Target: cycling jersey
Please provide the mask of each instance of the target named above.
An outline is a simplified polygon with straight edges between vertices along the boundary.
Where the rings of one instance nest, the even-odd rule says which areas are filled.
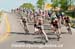
[[[58,21],[54,19],[51,23],[55,28],[58,28]]]
[[[60,14],[59,12],[56,12],[56,15],[58,19],[59,19],[61,15]]]
[[[56,15],[53,15],[50,17],[51,21],[53,21],[56,17]]]
[[[26,20],[24,19],[21,20],[23,21],[21,22],[26,23]]]
[[[66,23],[70,23],[70,21],[69,17],[64,17],[64,19]]]

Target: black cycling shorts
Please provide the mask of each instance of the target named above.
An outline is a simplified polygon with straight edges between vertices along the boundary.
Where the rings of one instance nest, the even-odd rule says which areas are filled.
[[[54,27],[57,28],[58,28],[58,25],[57,24],[53,24]]]
[[[37,27],[36,23],[35,25],[34,23],[34,27]]]

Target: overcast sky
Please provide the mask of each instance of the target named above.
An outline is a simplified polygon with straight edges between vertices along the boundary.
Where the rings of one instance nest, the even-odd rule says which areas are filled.
[[[13,8],[17,8],[18,7],[24,3],[28,2],[34,4],[35,5],[37,0],[0,0],[0,9],[2,9],[8,11]],[[50,2],[50,0],[46,1],[49,2]]]

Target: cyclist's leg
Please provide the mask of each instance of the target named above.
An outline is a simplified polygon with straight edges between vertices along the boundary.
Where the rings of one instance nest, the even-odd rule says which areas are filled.
[[[55,30],[55,34],[57,35],[57,39],[59,40],[61,32],[61,31],[57,24],[54,26]]]
[[[61,24],[62,26],[61,21],[61,17],[60,20],[58,22],[57,27],[58,33],[60,36],[61,32]]]
[[[24,29],[26,33],[29,33],[29,31],[27,27],[27,25],[28,24],[24,23]]]
[[[46,41],[48,41],[48,37],[44,30],[44,27],[42,26],[41,25],[42,29],[42,33],[44,34]]]
[[[70,24],[69,22],[67,27],[68,33],[72,34],[71,27],[70,28]]]

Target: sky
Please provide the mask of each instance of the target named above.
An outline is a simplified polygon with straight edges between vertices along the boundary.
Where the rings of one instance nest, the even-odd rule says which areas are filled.
[[[0,9],[8,11],[11,9],[17,8],[18,7],[24,3],[31,3],[35,5],[37,0],[0,0]]]
[[[24,3],[32,3],[34,6],[36,4],[37,0],[0,0],[0,9],[8,11],[10,10],[18,7]],[[46,1],[49,2],[50,2],[50,0]]]

